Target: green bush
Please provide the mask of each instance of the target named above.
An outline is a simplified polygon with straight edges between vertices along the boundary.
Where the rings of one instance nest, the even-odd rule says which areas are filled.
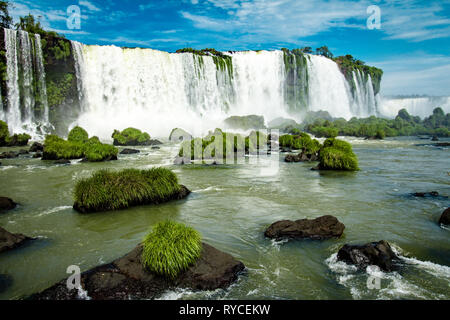
[[[68,141],[75,142],[86,142],[89,138],[87,131],[82,128],[78,126],[76,126],[70,131],[68,137]]]
[[[121,132],[117,130],[114,130],[112,137],[114,140],[114,145],[125,146],[129,146],[133,145],[135,146],[142,145],[146,145],[150,142],[150,138],[151,138],[149,134],[145,132],[141,132],[140,130],[133,128],[127,128]]]
[[[180,191],[180,186],[176,175],[170,170],[163,168],[153,168],[148,170],[127,169],[115,172],[104,170],[97,171],[92,177],[78,181],[75,186],[74,195],[75,202],[74,208],[83,213],[124,209],[135,205],[156,204],[166,202],[172,199],[178,195]]]
[[[355,171],[359,170],[357,157],[353,152],[351,144],[347,142],[341,140],[330,138],[325,141],[323,146],[319,153],[320,169],[331,170],[336,170]]]
[[[55,135],[47,135],[44,144],[43,160],[54,160],[65,159],[67,160],[84,158],[90,162],[96,162],[117,159],[118,149],[111,145],[102,144],[98,138],[99,137],[93,137],[88,140],[88,134],[82,127],[76,127],[70,131],[67,141]]]
[[[151,272],[158,274],[171,279],[175,279],[180,273],[186,270],[200,258],[202,251],[201,235],[195,230],[182,224],[170,221],[165,221],[157,224],[153,229],[145,238],[143,242],[143,251],[141,259],[144,268]]]
[[[5,146],[26,146],[31,138],[31,136],[27,134],[15,134],[11,136],[10,137],[8,126],[5,122],[0,120],[0,147]]]

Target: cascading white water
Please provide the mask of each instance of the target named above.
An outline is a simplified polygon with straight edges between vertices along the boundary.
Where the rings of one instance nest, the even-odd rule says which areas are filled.
[[[19,86],[19,76],[17,52],[17,31],[15,30],[5,29],[5,47],[6,51],[7,73],[7,97],[8,103],[5,118],[8,124],[11,133],[21,127],[20,95]]]
[[[32,44],[29,36],[27,32],[23,31],[19,31],[19,45],[20,49],[19,53],[20,59],[20,72],[19,83],[21,87],[21,92],[22,98],[21,102],[22,114],[22,123],[30,124],[33,122],[34,118],[33,108],[35,104],[34,92],[33,87],[33,52]]]
[[[316,111],[325,110],[335,117],[351,118],[353,114],[351,108],[352,98],[345,78],[339,69],[338,65],[333,61],[327,58],[321,56],[309,55],[308,71],[309,75],[309,110]]]
[[[40,35],[36,34],[35,37],[35,52],[36,62],[38,81],[38,86],[40,101],[41,105],[43,109],[42,119],[45,123],[49,123],[49,114],[47,94],[45,73],[43,53],[42,48],[41,39]]]
[[[71,41],[72,52],[73,52],[75,70],[77,81],[77,87],[78,95],[80,106],[81,111],[87,111],[86,105],[86,101],[85,97],[86,91],[83,85],[83,81],[82,80],[85,76],[85,66],[83,54],[83,45],[76,41]]]
[[[445,113],[450,113],[450,97],[412,97],[410,98],[382,98],[380,104],[380,112],[384,115],[391,117],[395,117],[398,113],[398,111],[404,108],[412,115],[421,117],[422,118],[430,116],[433,112],[434,109],[438,107],[442,108]]]

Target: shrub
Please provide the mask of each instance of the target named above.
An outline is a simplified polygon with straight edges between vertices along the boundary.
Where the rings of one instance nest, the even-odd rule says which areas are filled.
[[[78,159],[83,158],[84,154],[85,148],[84,144],[80,142],[67,141],[55,135],[47,135],[44,144],[43,160],[51,160],[68,159],[66,160],[74,159]]]
[[[74,194],[75,203],[74,208],[82,213],[124,209],[134,205],[157,204],[171,200],[179,194],[181,188],[178,182],[177,176],[170,170],[162,168],[153,168],[148,170],[125,169],[121,171],[115,172],[104,170],[97,171],[92,177],[78,181],[75,187]]]
[[[82,128],[78,126],[76,126],[70,131],[68,137],[68,141],[75,142],[86,142],[89,138],[89,136],[87,132]]]
[[[134,128],[127,128],[121,132],[115,129],[112,137],[114,140],[114,145],[125,146],[130,146],[147,145],[150,141],[151,136],[147,133]]]
[[[157,224],[152,231],[145,238],[143,242],[143,251],[141,260],[144,268],[154,273],[173,279],[177,277],[182,272],[186,270],[200,258],[202,250],[201,235],[195,230],[182,224],[170,221],[165,221]]]
[[[31,138],[31,136],[27,134],[15,134],[12,136],[9,135],[9,131],[8,126],[5,122],[0,120],[0,147],[5,146],[24,146],[28,144],[28,142]]]
[[[358,165],[358,161],[356,156],[353,152],[352,147],[349,143],[338,139],[330,138],[325,141],[323,146],[319,153],[319,159],[320,163],[319,166],[321,169],[332,170],[338,170],[355,171],[359,170]]]
[[[0,120],[0,146],[6,145],[6,142],[9,136],[9,133],[8,126],[5,122]]]

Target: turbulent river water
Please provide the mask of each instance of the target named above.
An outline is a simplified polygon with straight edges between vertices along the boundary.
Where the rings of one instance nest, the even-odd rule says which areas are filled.
[[[190,225],[200,231],[205,242],[233,255],[247,266],[246,272],[229,289],[210,292],[177,291],[164,293],[163,299],[450,299],[450,230],[439,226],[437,220],[450,201],[447,197],[417,198],[410,196],[411,192],[436,190],[442,195],[450,197],[449,150],[430,146],[415,146],[425,141],[409,138],[399,138],[382,141],[351,140],[362,170],[356,173],[310,171],[311,163],[292,164],[283,162],[283,157],[250,159],[254,164],[215,166],[195,165],[173,166],[172,161],[178,150],[178,145],[166,144],[159,150],[143,147],[138,155],[120,156],[118,161],[105,163],[80,163],[74,160],[70,166],[56,166],[37,159],[24,158],[1,161],[0,181],[0,195],[10,197],[21,205],[14,211],[0,215],[0,224],[11,232],[17,232],[39,238],[24,247],[1,254],[0,274],[8,274],[13,281],[0,295],[0,299],[16,299],[44,289],[67,276],[66,270],[69,265],[78,265],[84,270],[114,260],[133,249],[154,224],[165,219],[173,219]],[[166,166],[174,170],[183,184],[194,192],[186,199],[161,205],[137,207],[122,211],[82,215],[72,209],[72,191],[77,179],[88,176],[97,169],[148,168],[155,166]],[[262,235],[267,226],[280,219],[314,218],[326,214],[334,215],[346,225],[344,236],[339,240],[273,242]],[[361,272],[336,260],[336,252],[345,243],[364,243],[383,239],[389,241],[402,258],[402,266],[396,273],[383,273],[373,267]],[[368,275],[381,277],[381,289],[367,289]],[[279,169],[269,175],[263,172],[271,161],[279,161]]]

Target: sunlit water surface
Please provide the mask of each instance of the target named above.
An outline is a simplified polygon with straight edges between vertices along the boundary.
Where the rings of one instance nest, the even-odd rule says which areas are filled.
[[[248,164],[217,166],[196,165],[178,166],[171,165],[179,146],[166,144],[159,150],[140,148],[142,154],[119,157],[118,161],[106,163],[79,163],[73,160],[70,166],[57,166],[37,159],[23,158],[0,161],[0,195],[10,197],[20,204],[17,209],[0,215],[0,225],[11,232],[19,232],[39,239],[21,248],[0,254],[0,274],[8,274],[12,279],[10,286],[0,293],[0,299],[17,299],[42,290],[67,277],[66,270],[69,265],[78,265],[84,270],[109,262],[129,252],[157,222],[170,218],[188,224],[200,231],[205,242],[231,254],[245,264],[247,269],[229,289],[210,292],[193,292],[186,290],[164,293],[163,299],[450,299],[450,230],[436,224],[440,215],[450,203],[449,198],[414,198],[408,194],[418,191],[438,191],[441,195],[450,196],[450,149],[416,145],[425,141],[405,138],[371,141],[349,138],[359,159],[361,170],[356,173],[311,171],[312,163],[285,163],[282,158],[247,158]],[[122,211],[82,215],[72,209],[72,192],[77,179],[90,176],[97,169],[149,168],[163,166],[174,169],[180,181],[194,192],[185,200],[154,206],[137,207]],[[269,224],[281,219],[314,218],[326,214],[335,215],[346,227],[343,238],[336,240],[273,242],[262,235]],[[360,244],[383,239],[389,241],[402,258],[402,267],[396,272],[387,274],[371,267],[363,272],[335,260],[337,251],[345,243]],[[367,289],[368,275],[381,277],[381,290]],[[274,173],[266,168],[279,165]]]

